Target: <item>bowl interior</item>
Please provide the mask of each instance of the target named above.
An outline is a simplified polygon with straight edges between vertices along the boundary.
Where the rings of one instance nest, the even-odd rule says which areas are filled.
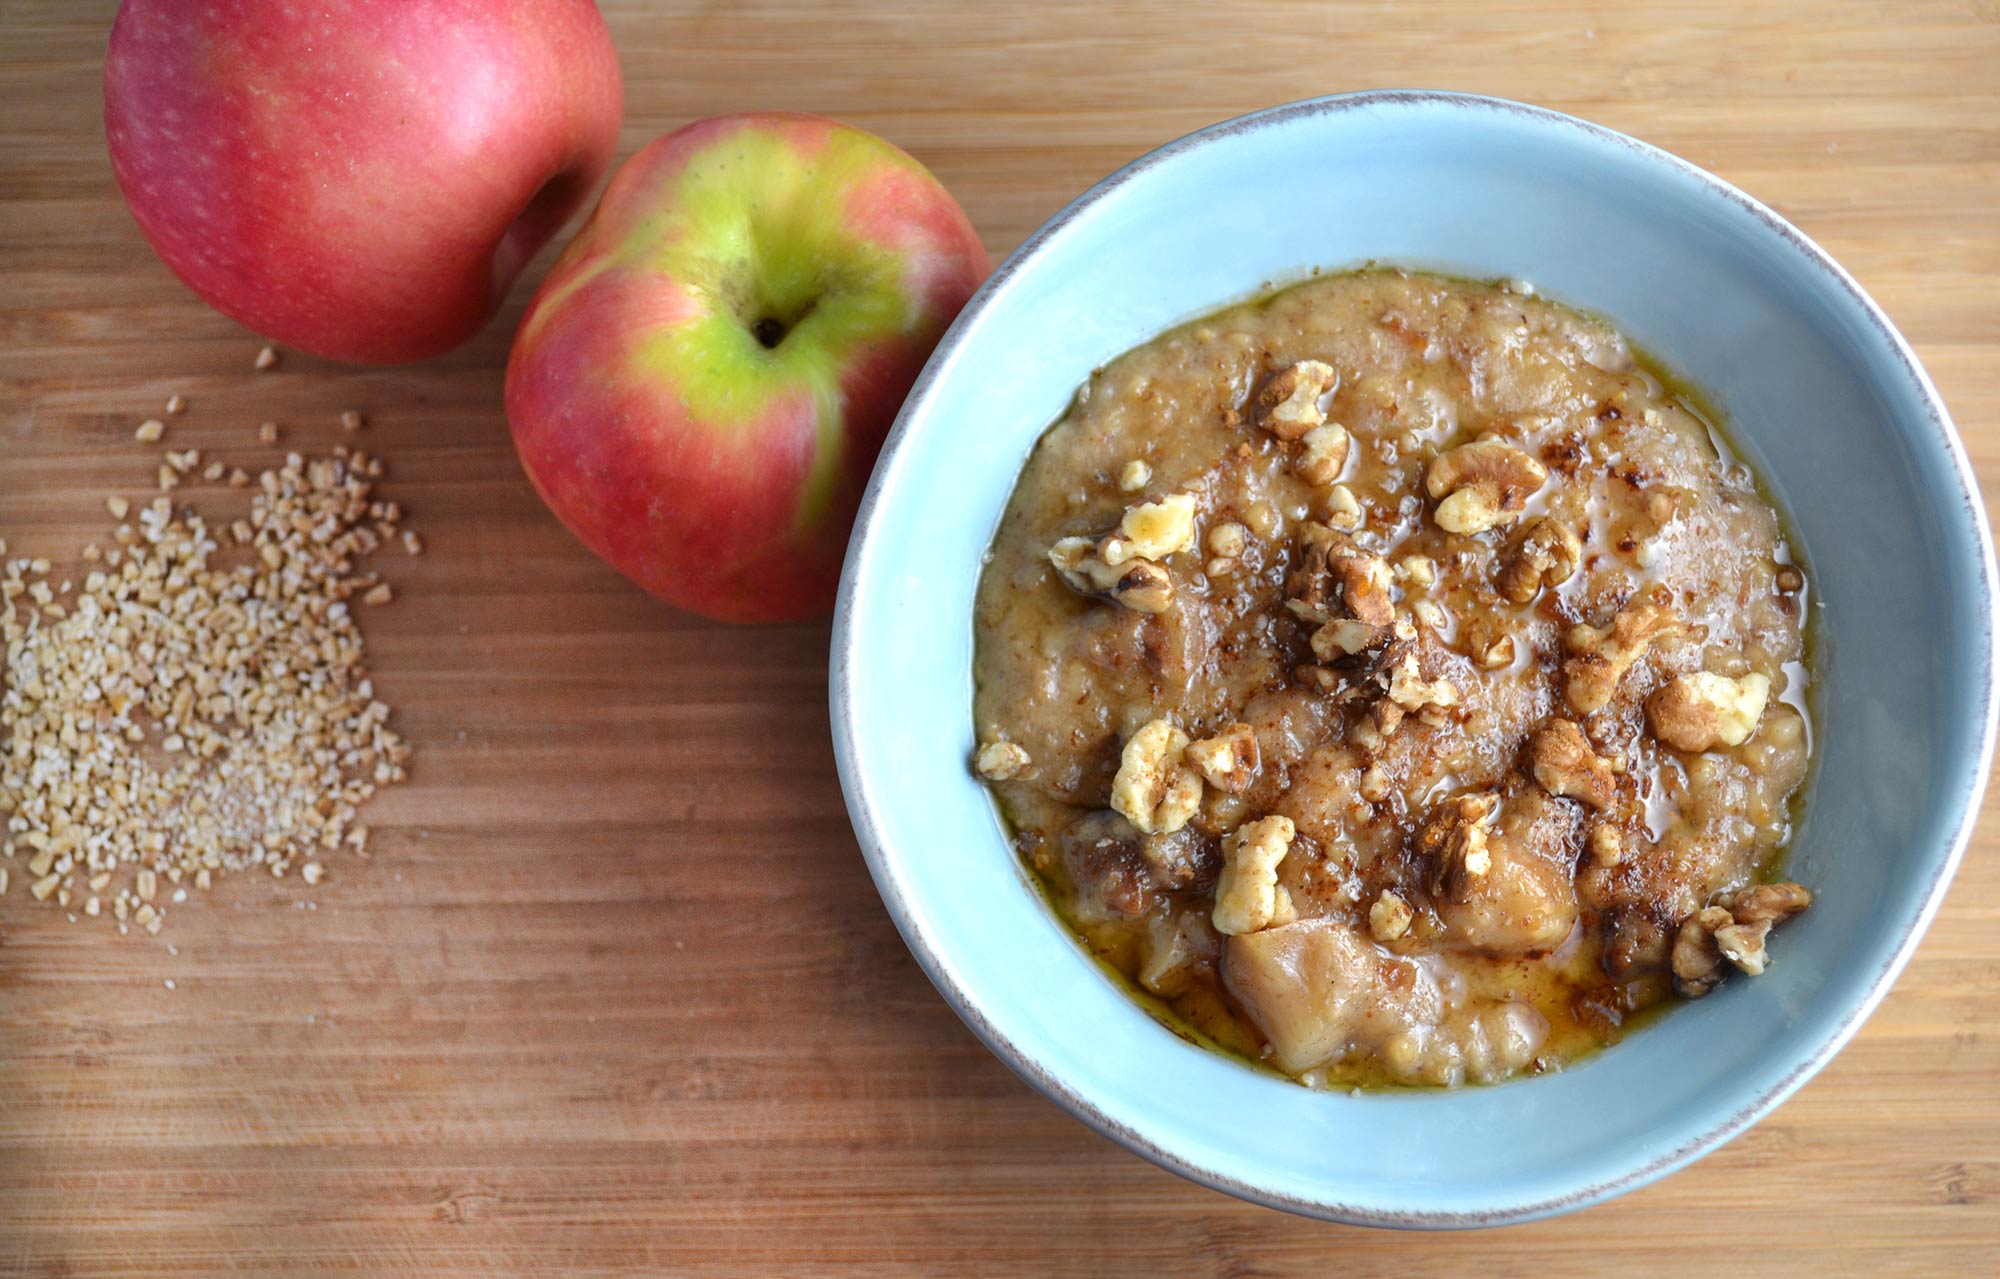
[[[1985,775],[1992,721],[1990,550],[1950,427],[1906,349],[1846,278],[1773,216],[1677,160],[1562,116],[1478,99],[1394,93],[1301,103],[1193,135],[1117,175],[1067,211],[1005,264],[935,356],[886,452],[850,558],[835,649],[836,732],[850,804],[886,901],[925,967],[980,1035],[1030,1080],[1121,1142],[1205,1182],[1280,1206],[1358,1222],[1478,1225],[1557,1211],[1641,1183],[1740,1131],[1830,1056],[1882,994],[1941,896]],[[1792,524],[1818,591],[1817,774],[1790,865],[1820,902],[1785,932],[1766,976],[1735,982],[1566,1073],[1487,1088],[1356,1096],[1314,1093],[1183,1042],[1152,1020],[1083,955],[1028,882],[971,773],[972,599],[981,559],[1024,456],[1094,367],[1168,328],[1274,283],[1369,260],[1529,280],[1551,297],[1600,313],[1710,395]]]

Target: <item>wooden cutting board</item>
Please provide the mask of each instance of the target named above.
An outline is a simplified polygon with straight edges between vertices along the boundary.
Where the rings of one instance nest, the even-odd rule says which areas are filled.
[[[669,611],[591,559],[545,514],[515,465],[500,411],[500,369],[526,287],[482,338],[415,370],[357,371],[294,356],[268,375],[249,369],[258,342],[187,295],[147,251],[120,202],[101,147],[99,67],[113,5],[106,0],[0,0],[0,533],[20,551],[62,559],[105,530],[104,493],[144,491],[151,462],[130,431],[175,391],[192,402],[175,435],[212,453],[263,460],[253,424],[278,419],[293,446],[332,446],[338,410],[359,406],[428,554],[388,565],[401,597],[366,623],[378,682],[418,750],[413,779],[375,802],[373,862],[339,861],[324,884],[232,879],[153,940],[71,923],[14,888],[0,904],[0,1275],[1025,1274],[1376,1273],[1992,1273],[2000,1224],[2000,830],[1988,822],[1915,962],[1850,1049],[1774,1116],[1705,1162],[1609,1205],[1525,1228],[1428,1238],[1332,1227],[1240,1204],[1143,1164],[1036,1097],[976,1044],[930,988],[881,910],[845,818],[827,735],[823,624],[738,632]],[[1994,0],[1281,4],[642,4],[606,3],[628,77],[625,152],[691,117],[751,107],[825,111],[887,134],[930,164],[966,205],[997,259],[1086,185],[1148,148],[1242,110],[1335,90],[1407,84],[1498,93],[1572,111],[1667,147],[1767,200],[1825,244],[1898,319],[1944,391],[1989,494],[2000,490],[2000,14]]]

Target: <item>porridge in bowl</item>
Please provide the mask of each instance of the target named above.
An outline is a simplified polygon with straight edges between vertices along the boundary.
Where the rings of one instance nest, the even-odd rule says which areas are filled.
[[[1555,1068],[1618,1036],[1640,1012],[1766,965],[1772,927],[1810,904],[1803,886],[1770,882],[1808,764],[1804,650],[1807,586],[1774,512],[1693,407],[1661,382],[1609,326],[1516,289],[1375,269],[1314,280],[1168,333],[1100,370],[1032,452],[1009,503],[978,589],[974,766],[993,786],[1018,848],[1082,941],[1176,1025],[1311,1084],[1460,1084]]]

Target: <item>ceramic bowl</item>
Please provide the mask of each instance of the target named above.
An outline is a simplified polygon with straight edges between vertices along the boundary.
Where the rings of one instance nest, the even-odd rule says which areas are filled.
[[[1257,113],[1181,138],[1109,177],[1066,208],[1007,259],[955,323],[915,387],[877,465],[846,564],[833,651],[832,712],[839,766],[855,829],[888,909],[925,971],[964,1021],[1019,1075],[1086,1123],[1152,1161],[1247,1200],[1349,1223],[1470,1227],[1535,1218],[1606,1198],[1678,1168],[1743,1131],[1826,1063],[1886,993],[1939,904],[1977,811],[1994,743],[1993,553],[1981,505],[1947,412],[1906,342],[1848,274],[1773,211],[1685,161],[1606,129],[1523,104],[1427,92],[1376,92],[1312,100]],[[982,559],[1025,454],[1095,367],[1173,326],[1279,282],[1373,261],[1532,281],[1546,296],[1599,313],[1710,395],[1787,514],[1818,591],[1817,762],[1790,866],[1819,902],[1786,930],[1769,973],[1733,983],[1565,1071],[1494,1086],[1354,1095],[1310,1090],[1176,1038],[1090,961],[1030,882],[972,772],[973,597]]]

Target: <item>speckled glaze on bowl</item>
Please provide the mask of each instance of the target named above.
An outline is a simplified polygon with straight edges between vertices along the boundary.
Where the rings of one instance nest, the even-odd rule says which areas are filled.
[[[1230,1194],[1303,1214],[1374,1225],[1463,1228],[1532,1219],[1614,1196],[1689,1162],[1746,1129],[1830,1059],[1886,993],[1936,909],[1970,832],[1995,742],[1993,550],[1970,472],[1943,405],[1905,342],[1856,283],[1798,230],[1721,180],[1631,138],[1545,110],[1490,99],[1422,92],[1375,92],[1312,100],[1257,113],[1187,136],[1117,172],[1061,212],[1009,258],[958,319],[914,389],[876,469],[846,564],[833,649],[831,708],[840,770],[856,831],[890,914],[940,992],[995,1053],[1057,1104],[1144,1157]],[[1359,1095],[1316,1093],[1175,1038],[1090,961],[1030,884],[967,762],[971,748],[972,601],[981,559],[1026,452],[1094,367],[1168,328],[1277,282],[1370,260],[1530,280],[1550,296],[1600,313],[1712,396],[1793,524],[1819,594],[1818,763],[1790,866],[1820,901],[1786,931],[1767,975],[1735,982],[1566,1072],[1492,1087]]]

